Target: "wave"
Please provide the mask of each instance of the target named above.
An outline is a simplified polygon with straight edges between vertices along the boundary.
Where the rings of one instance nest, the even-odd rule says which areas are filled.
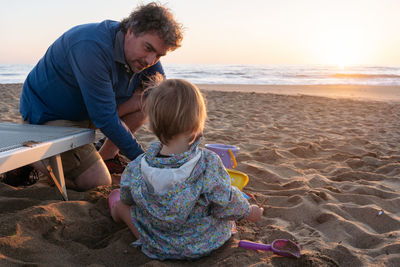
[[[353,73],[335,73],[331,75],[330,76],[330,77],[335,78],[345,78],[364,79],[385,79],[383,78],[390,79],[400,79],[400,75],[392,74],[371,74]]]
[[[166,74],[168,78],[182,78],[187,79],[194,83],[202,84],[263,84],[286,85],[338,84],[386,85],[396,86],[400,86],[400,66],[353,66],[343,69],[332,66],[322,65],[272,65],[218,64],[163,64]],[[0,64],[0,83],[23,83],[33,65],[29,64]]]
[[[22,74],[16,73],[0,73],[0,76],[6,76],[4,77],[11,76],[19,76]]]

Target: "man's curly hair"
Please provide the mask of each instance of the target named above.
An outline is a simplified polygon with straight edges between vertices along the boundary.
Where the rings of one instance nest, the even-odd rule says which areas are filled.
[[[181,42],[183,38],[183,29],[180,23],[176,22],[170,10],[163,6],[154,2],[148,3],[150,4],[140,6],[131,13],[129,17],[122,19],[120,26],[124,34],[130,29],[138,36],[147,33],[156,33],[165,43],[169,48],[172,51],[181,46]]]

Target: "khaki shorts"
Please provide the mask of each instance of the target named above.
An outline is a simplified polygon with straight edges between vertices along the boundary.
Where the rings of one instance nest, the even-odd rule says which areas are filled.
[[[99,153],[98,153],[93,144],[87,144],[71,150],[61,153],[61,157],[65,178],[73,181],[80,175],[90,167],[97,161],[102,158]],[[95,129],[94,125],[89,121],[82,121],[78,122],[65,120],[56,120],[44,123],[44,125],[58,126],[71,127],[88,128]],[[27,124],[27,121],[23,122]]]

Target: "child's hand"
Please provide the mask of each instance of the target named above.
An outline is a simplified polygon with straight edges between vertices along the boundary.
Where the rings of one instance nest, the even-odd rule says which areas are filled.
[[[263,214],[264,209],[259,207],[260,206],[255,205],[251,205],[250,208],[250,213],[246,219],[252,222],[256,222],[260,219]]]

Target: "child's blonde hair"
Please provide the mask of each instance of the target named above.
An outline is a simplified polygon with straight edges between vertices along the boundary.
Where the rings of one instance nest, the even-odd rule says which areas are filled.
[[[184,133],[197,135],[203,131],[205,121],[207,116],[205,102],[204,98],[198,88],[193,84],[185,80],[179,79],[166,79],[158,85],[152,88],[147,98],[145,107],[149,120],[150,130],[157,136],[161,143],[167,145],[170,140],[176,135]]]

